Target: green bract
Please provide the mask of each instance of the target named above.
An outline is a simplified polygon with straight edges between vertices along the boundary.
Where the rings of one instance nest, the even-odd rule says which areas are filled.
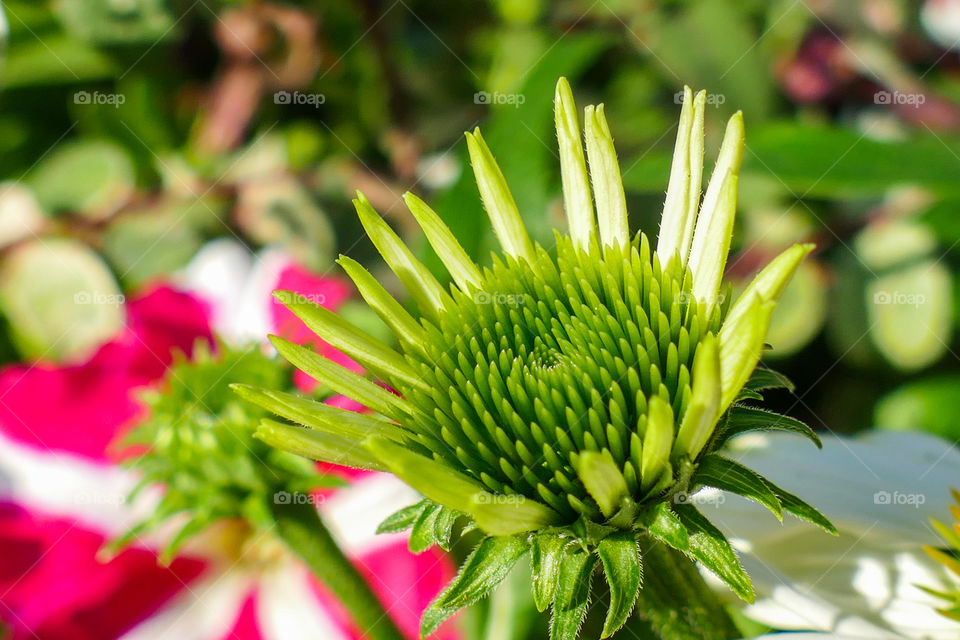
[[[738,493],[766,505],[780,518],[784,509],[832,531],[832,525],[812,507],[718,452],[728,438],[749,429],[788,429],[819,440],[805,424],[743,404],[765,388],[790,385],[780,375],[757,367],[773,305],[810,246],[794,246],[769,264],[731,307],[720,291],[736,206],[737,173],[743,149],[743,122],[739,112],[730,120],[717,165],[701,202],[704,95],[686,92],[657,247],[642,233],[630,236],[620,171],[602,105],[585,110],[585,149],[569,85],[561,78],[556,92],[556,118],[569,236],[558,233],[550,250],[532,243],[503,176],[478,130],[466,137],[481,197],[504,252],[484,268],[473,263],[436,213],[411,193],[404,199],[454,281],[448,288],[433,277],[361,195],[354,203],[369,237],[415,301],[420,315],[409,314],[358,264],[345,256],[339,261],[364,297],[396,334],[400,347],[397,351],[324,309],[292,296],[289,306],[320,337],[353,357],[398,394],[331,363],[307,348],[274,337],[273,343],[285,358],[332,389],[361,402],[380,415],[369,417],[335,409],[311,410],[296,396],[275,393],[250,398],[296,424],[267,423],[257,434],[265,442],[311,457],[393,472],[425,496],[422,502],[399,512],[381,526],[389,532],[412,526],[411,546],[418,551],[435,542],[447,549],[455,521],[461,517],[487,534],[452,584],[423,615],[424,636],[452,613],[486,595],[528,551],[532,559],[536,605],[553,609],[552,637],[574,638],[586,612],[592,572],[601,565],[610,585],[610,607],[603,636],[613,634],[630,615],[641,583],[640,543],[655,539],[704,564],[744,599],[753,599],[753,589],[726,539],[687,498],[706,485]]]

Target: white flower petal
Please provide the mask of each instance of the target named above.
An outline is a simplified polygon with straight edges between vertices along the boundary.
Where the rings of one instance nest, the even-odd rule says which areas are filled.
[[[394,475],[375,473],[353,480],[350,486],[339,490],[321,506],[321,513],[335,539],[348,555],[355,556],[389,545],[404,534],[376,534],[377,526],[391,514],[404,507],[415,503],[423,498]]]
[[[344,634],[324,612],[316,595],[308,572],[300,566],[291,565],[284,570],[272,572],[260,578],[257,602],[257,618],[261,632],[266,640],[348,640],[349,636]]]

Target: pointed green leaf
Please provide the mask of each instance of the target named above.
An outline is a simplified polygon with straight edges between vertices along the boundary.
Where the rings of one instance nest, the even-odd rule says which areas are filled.
[[[576,107],[570,86],[566,78],[561,77],[557,82],[555,94],[555,121],[559,145],[564,209],[571,238],[576,246],[584,250],[588,249],[597,233],[590,187]]]
[[[479,483],[441,463],[409,450],[403,445],[382,437],[371,437],[364,442],[364,447],[369,451],[397,476],[426,497],[438,503],[460,511],[466,511],[465,507],[471,503],[471,498],[484,489]]]
[[[307,348],[277,336],[269,336],[271,343],[284,358],[296,367],[327,386],[335,392],[348,397],[367,407],[399,422],[402,416],[411,411],[405,400],[393,394],[360,375],[352,372]]]
[[[362,265],[347,256],[341,255],[337,261],[357,287],[360,294],[367,303],[382,319],[405,346],[417,349],[421,354],[425,354],[426,334],[421,325],[384,288]]]
[[[719,351],[714,334],[708,332],[699,344],[694,358],[692,380],[692,395],[672,449],[672,457],[677,458],[684,456],[691,460],[695,460],[714,432],[719,415],[721,391]]]
[[[425,507],[418,515],[416,520],[413,525],[408,543],[408,546],[411,552],[418,554],[426,550],[434,545],[436,541],[435,534],[435,525],[437,517],[442,507],[439,505],[433,504]]]
[[[670,464],[669,459],[674,437],[674,421],[672,407],[659,396],[653,396],[649,403],[646,432],[644,436],[642,452],[641,487],[645,490],[656,484]]]
[[[494,495],[483,490],[472,496],[465,510],[476,522],[481,529],[492,535],[512,535],[560,523],[560,515],[552,509],[536,501],[520,495]]]
[[[803,520],[811,523],[821,528],[832,535],[838,535],[838,532],[834,525],[818,510],[814,507],[810,505],[797,496],[777,486],[765,477],[765,482],[777,496],[781,503],[784,510]]]
[[[667,503],[658,503],[642,521],[651,536],[682,552],[687,552],[689,548],[689,534],[677,516],[670,508]]]
[[[425,500],[403,508],[395,512],[386,518],[378,527],[376,531],[377,534],[388,533],[395,533],[400,532],[412,527],[420,513],[429,505],[429,501]]]
[[[535,604],[538,611],[543,612],[553,602],[559,579],[561,562],[565,554],[565,549],[570,540],[553,533],[547,533],[540,535],[534,536],[531,543],[531,557],[532,585]]]
[[[754,603],[755,593],[749,577],[743,569],[735,552],[726,538],[712,523],[691,505],[676,505],[676,514],[689,532],[690,548],[688,555],[697,560],[724,582],[742,599],[749,603]]]
[[[789,416],[779,414],[759,408],[741,405],[734,405],[729,412],[729,417],[715,448],[719,448],[731,438],[747,431],[785,431],[799,434],[812,441],[818,448],[822,448],[821,440],[815,431],[803,422]]]
[[[437,545],[445,551],[450,551],[451,545],[451,539],[454,525],[461,514],[458,512],[446,507],[441,507],[434,522],[434,530],[433,535]]]
[[[410,250],[373,208],[364,196],[358,192],[358,198],[353,201],[361,223],[373,243],[381,255],[417,303],[422,313],[435,317],[437,312],[450,304],[449,295],[425,266],[415,258]]]
[[[481,279],[481,273],[477,266],[470,258],[459,242],[437,213],[422,200],[410,192],[406,192],[403,196],[405,202],[426,236],[428,241],[444,264],[453,279],[463,291],[468,292],[471,285],[479,286]]]
[[[554,602],[550,627],[550,640],[575,640],[588,610],[590,587],[590,581],[596,560],[595,555],[574,547],[569,547],[561,562],[557,593]]]
[[[512,567],[527,552],[528,544],[523,539],[516,537],[488,537],[481,541],[467,559],[452,582],[429,606],[424,612],[421,619],[421,636],[426,637],[432,633],[448,618],[460,608],[473,604],[483,597],[506,577]]]
[[[604,515],[609,518],[618,511],[624,498],[629,497],[629,492],[626,482],[620,469],[613,459],[612,455],[607,448],[601,452],[585,451],[579,454],[577,459],[576,470],[584,486],[597,503]]]
[[[387,468],[364,449],[358,441],[317,431],[264,419],[254,433],[254,437],[273,447],[311,459],[356,468],[383,471]]]
[[[755,501],[765,506],[782,521],[782,508],[779,500],[776,495],[760,475],[737,462],[716,454],[710,454],[703,457],[693,478],[693,483],[709,486],[734,493]]]
[[[628,618],[634,606],[642,582],[642,562],[634,532],[623,532],[606,537],[598,544],[597,553],[602,563],[610,591],[610,603],[601,638],[609,637],[622,627]]]
[[[585,110],[585,128],[586,148],[590,171],[590,176],[595,200],[599,234],[601,243],[606,246],[612,245],[625,246],[629,241],[629,235],[626,204],[621,175],[613,140],[604,113],[604,105],[588,106]]]
[[[757,367],[744,387],[754,391],[761,391],[769,389],[786,389],[792,393],[795,389],[793,383],[785,376],[771,369],[763,367]]]
[[[535,260],[534,248],[523,222],[522,218],[504,177],[497,163],[477,127],[473,133],[466,133],[469,154],[482,201],[490,219],[498,240],[506,253],[523,259],[532,264]]]
[[[399,437],[400,428],[388,422],[355,412],[337,408],[296,394],[266,389],[262,389],[242,384],[231,384],[231,389],[246,400],[291,421],[313,429],[360,442],[371,435],[381,435],[394,438]]]

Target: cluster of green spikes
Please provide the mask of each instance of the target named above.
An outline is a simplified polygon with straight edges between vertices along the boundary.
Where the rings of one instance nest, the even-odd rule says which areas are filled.
[[[396,513],[380,527],[387,532],[412,527],[411,547],[418,551],[436,543],[447,549],[457,520],[486,534],[453,581],[424,614],[421,633],[428,635],[451,614],[488,593],[526,552],[531,554],[535,601],[540,610],[552,608],[552,638],[575,639],[588,607],[591,577],[599,559],[609,584],[610,605],[602,637],[612,635],[629,617],[641,586],[643,544],[655,540],[703,564],[746,601],[753,598],[753,588],[728,541],[687,498],[705,486],[733,492],[765,504],[779,518],[785,510],[831,531],[833,526],[810,505],[718,452],[728,439],[750,429],[785,429],[819,440],[806,425],[751,405],[765,388],[790,386],[780,375],[758,366],[772,309],[797,266],[812,247],[795,245],[769,263],[733,304],[721,283],[731,239],[743,140],[743,118],[738,112],[729,122],[713,176],[701,198],[705,94],[686,90],[657,247],[642,233],[630,236],[619,167],[602,106],[586,108],[583,139],[569,84],[561,78],[556,91],[556,119],[568,235],[558,233],[549,250],[532,242],[496,161],[477,130],[466,138],[480,194],[504,253],[486,267],[476,266],[438,215],[412,193],[404,199],[453,280],[446,288],[422,265],[361,194],[354,203],[365,231],[417,305],[415,315],[402,306],[358,263],[345,256],[338,260],[361,294],[397,336],[398,350],[354,327],[330,311],[291,296],[290,308],[319,336],[355,359],[396,394],[366,377],[347,371],[304,347],[273,337],[273,344],[286,359],[333,390],[370,407],[372,416],[342,411],[288,393],[243,387],[240,394],[290,421],[264,421],[256,435],[267,443],[315,459],[394,473],[425,496],[422,502]]]

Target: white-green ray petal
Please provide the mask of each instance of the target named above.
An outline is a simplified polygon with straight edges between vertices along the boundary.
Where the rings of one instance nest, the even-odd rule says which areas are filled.
[[[555,120],[559,148],[564,208],[571,237],[575,245],[586,251],[596,235],[596,226],[590,186],[577,111],[570,86],[566,78],[561,77],[557,84],[555,94]]]
[[[373,208],[363,194],[358,192],[358,198],[353,201],[361,223],[373,243],[381,255],[419,305],[422,312],[434,317],[451,302],[449,295],[425,266],[415,258],[410,250]]]
[[[719,339],[721,390],[721,400],[718,413],[725,411],[735,399],[749,378],[760,359],[764,345],[764,341],[775,302],[764,300],[755,293],[745,302],[746,307],[733,322],[727,320],[720,329]]]
[[[656,394],[651,398],[648,409],[646,431],[643,440],[641,480],[641,489],[646,490],[654,486],[661,477],[663,473],[670,465],[669,460],[674,437],[674,418],[672,409],[669,403]]]
[[[481,278],[480,270],[470,258],[459,242],[437,213],[422,200],[408,191],[403,197],[409,209],[426,235],[427,239],[447,269],[453,279],[462,290],[469,291],[469,285],[479,285]]]
[[[357,468],[380,471],[386,471],[386,466],[373,457],[358,441],[329,433],[281,423],[270,419],[263,419],[253,436],[273,447],[311,459]]]
[[[682,420],[672,452],[674,458],[684,456],[691,460],[695,460],[711,436],[716,425],[721,398],[721,387],[719,349],[714,334],[708,333],[698,345],[694,360],[692,378],[692,393],[690,402]]]
[[[623,499],[629,497],[629,491],[621,470],[617,465],[608,449],[604,449],[602,452],[586,451],[579,454],[577,459],[576,470],[584,486],[600,507],[602,513],[608,517],[612,517],[622,505]]]
[[[490,219],[496,235],[505,252],[533,263],[535,259],[534,248],[504,176],[483,138],[478,128],[472,133],[466,133],[468,149],[482,201]]]
[[[815,245],[807,243],[794,245],[781,253],[757,274],[733,305],[727,315],[725,323],[739,323],[740,316],[748,309],[751,298],[755,295],[766,301],[777,301],[804,258],[814,249]]]
[[[473,495],[466,510],[481,529],[491,535],[500,536],[509,536],[557,524],[562,520],[556,511],[534,500],[518,495],[495,495],[484,492]]]
[[[585,110],[585,132],[587,156],[589,161],[590,176],[596,205],[596,210],[600,241],[605,246],[625,246],[629,239],[626,203],[620,170],[612,137],[604,113],[604,105],[588,106]]]

